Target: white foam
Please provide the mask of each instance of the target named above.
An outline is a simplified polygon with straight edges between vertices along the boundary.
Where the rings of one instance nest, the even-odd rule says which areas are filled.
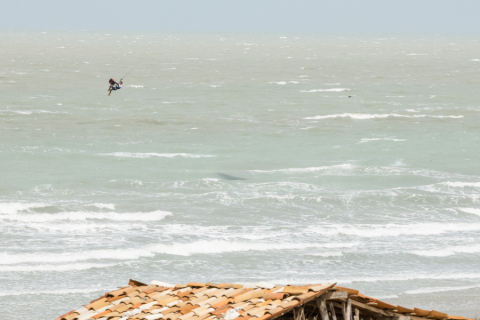
[[[445,185],[451,187],[463,188],[466,187],[472,187],[476,188],[480,187],[480,182],[443,182],[439,184]]]
[[[133,248],[102,250],[97,250],[70,252],[48,253],[49,252],[38,253],[16,254],[0,253],[0,265],[15,265],[29,263],[62,263],[92,260],[137,260],[144,257],[153,257],[157,254],[166,254],[180,256],[189,256],[199,254],[212,254],[236,252],[251,251],[294,250],[300,250],[312,248],[334,249],[351,248],[360,245],[356,242],[344,243],[274,243],[242,242],[219,240],[207,241],[201,240],[196,242],[148,245],[142,248]]]
[[[281,81],[277,82],[268,82],[270,83],[274,83],[280,85],[285,85],[288,83],[285,81]]]
[[[412,290],[408,290],[403,293],[407,294],[421,294],[430,293],[443,292],[458,291],[469,290],[477,288],[480,288],[480,285],[472,285],[470,286],[466,286],[446,287],[433,287],[421,288]]]
[[[319,252],[321,253],[317,253],[307,254],[312,256],[327,257],[338,257],[343,256],[342,252]]]
[[[480,244],[476,245],[453,246],[442,248],[437,249],[423,250],[411,251],[410,253],[421,256],[432,257],[443,257],[455,255],[456,253],[473,254],[480,253]]]
[[[399,142],[406,141],[406,139],[402,139],[388,138],[362,138],[360,142],[357,143],[364,143],[372,141],[390,141]]]
[[[101,260],[105,259],[110,260],[135,260],[144,257],[152,257],[155,255],[151,250],[131,248],[127,248],[125,249],[97,250],[71,252],[49,253],[50,252],[36,253],[13,254],[5,253],[0,253],[0,265],[12,265],[30,263],[63,263],[93,260]]]
[[[48,205],[49,204],[41,203],[0,203],[0,214],[15,214],[22,211],[27,211],[34,208],[38,208],[47,207]]]
[[[395,299],[399,298],[399,296],[394,294],[390,294],[392,295],[384,295],[376,296],[376,299]]]
[[[101,292],[108,292],[115,289],[113,288],[96,287],[98,288],[76,289],[65,289],[51,290],[29,291],[0,291],[0,296],[10,296],[31,295],[58,295],[81,294]]]
[[[393,224],[378,225],[368,224],[360,225],[336,224],[321,226],[311,226],[307,228],[308,231],[325,235],[326,236],[332,236],[345,235],[363,238],[371,238],[394,237],[415,235],[424,236],[438,235],[439,234],[455,232],[480,231],[480,223],[438,223],[418,222],[420,223],[408,224]]]
[[[120,213],[112,212],[71,212],[49,213],[38,213],[16,214],[0,215],[0,221],[16,221],[28,223],[37,222],[46,222],[66,220],[71,221],[100,220],[123,221],[141,221],[145,222],[152,221],[159,221],[173,214],[170,212],[162,211],[158,210],[153,212]]]
[[[376,119],[380,119],[392,117],[403,118],[423,118],[427,117],[434,118],[451,118],[456,119],[465,117],[462,115],[453,115],[449,116],[435,115],[412,115],[390,114],[371,114],[349,113],[342,113],[344,114],[321,115],[316,116],[303,118],[309,120],[315,120],[333,118],[350,118],[359,120]]]
[[[177,153],[141,153],[119,152],[113,152],[115,153],[98,154],[100,155],[113,156],[117,157],[132,158],[144,158],[159,157],[172,158],[176,157],[193,158],[202,158],[217,157],[214,155],[203,155],[199,154]]]
[[[115,204],[96,203],[95,203],[91,205],[101,209],[107,209],[114,210],[115,208]]]
[[[329,89],[322,89],[304,90],[300,90],[300,92],[308,93],[319,92],[338,92],[349,91],[352,89],[346,88],[331,88]]]
[[[325,166],[318,167],[298,168],[279,169],[275,170],[250,170],[250,172],[269,173],[281,172],[286,173],[303,173],[321,171],[325,171],[341,169],[351,170],[352,169],[356,167],[350,164],[339,164],[341,165]]]
[[[463,212],[472,214],[480,216],[480,209],[478,208],[456,208],[459,210]]]
[[[190,243],[159,244],[152,247],[151,250],[158,253],[168,254],[173,255],[188,256],[196,254],[211,254],[237,252],[248,251],[261,251],[284,250],[301,250],[311,248],[342,248],[355,246],[359,243],[329,243],[325,244],[315,243],[260,243],[225,241],[218,240],[212,241],[202,241],[204,240]]]
[[[411,272],[403,274],[402,273],[396,274],[376,275],[360,277],[344,278],[324,278],[316,279],[318,278],[286,279],[281,279],[271,280],[271,282],[281,285],[286,284],[300,284],[323,283],[332,283],[347,284],[357,282],[365,282],[369,283],[382,282],[413,281],[418,280],[451,280],[480,279],[480,273],[457,273],[459,272],[451,273],[424,273],[426,274]]]
[[[415,53],[411,53],[409,54],[405,54],[408,56],[425,56],[429,54]]]
[[[104,264],[86,263],[84,264],[75,264],[57,265],[47,264],[43,265],[23,266],[0,266],[0,272],[6,272],[10,273],[19,272],[61,272],[78,271],[91,269],[96,268],[106,268],[114,266],[114,264]]]
[[[142,85],[127,85],[128,87],[137,88],[144,88],[144,86]]]

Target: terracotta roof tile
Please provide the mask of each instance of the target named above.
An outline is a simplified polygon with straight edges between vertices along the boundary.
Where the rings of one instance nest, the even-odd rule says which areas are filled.
[[[294,294],[303,294],[308,292],[308,288],[301,286],[287,286],[283,288],[283,292],[285,293]]]
[[[429,318],[439,319],[443,319],[448,318],[448,314],[439,312],[434,310],[433,310],[426,316]]]
[[[214,283],[210,282],[209,282],[205,284],[205,286],[210,287],[215,287],[215,289],[218,285]]]
[[[256,290],[251,291],[235,296],[234,301],[236,303],[243,301],[246,301],[254,298],[263,297],[264,293],[265,295],[265,290],[260,289],[256,289]]]
[[[189,286],[192,287],[205,287],[205,283],[190,282],[186,284]]]
[[[97,319],[101,317],[110,313],[112,312],[109,310],[105,310],[107,311],[104,311],[93,316],[92,317],[92,318]]]
[[[335,288],[336,288],[340,291],[344,291],[348,292],[348,295],[358,295],[359,291],[354,289],[344,288],[346,287],[335,286]]]
[[[250,291],[253,289],[248,289],[238,288],[240,289],[235,289],[232,291],[225,291],[222,295],[228,298],[233,297],[240,294],[244,293],[248,291]]]
[[[281,292],[283,293],[266,293],[263,297],[263,299],[268,300],[274,300],[278,299],[282,300],[286,297],[288,297],[288,295],[289,294]]]
[[[425,317],[429,315],[430,311],[420,309],[416,308],[414,308],[414,313],[418,316]]]
[[[217,309],[222,307],[234,301],[233,300],[232,298],[228,298],[222,297],[224,298],[220,298],[214,303],[213,301],[211,304],[212,308]]]
[[[225,288],[240,289],[244,287],[243,285],[239,284],[237,284],[223,283],[216,286],[219,288]]]
[[[132,286],[112,291],[97,299],[93,300],[86,306],[67,313],[55,320],[88,320],[92,319],[101,320],[118,320],[128,311],[135,310],[136,314],[127,318],[131,320],[221,320],[229,310],[235,309],[240,315],[236,320],[266,320],[277,317],[300,305],[305,304],[321,295],[329,289],[347,292],[356,304],[356,308],[362,309],[362,304],[367,311],[373,308],[383,309],[398,315],[415,313],[417,316],[432,319],[471,320],[461,317],[448,315],[437,311],[430,311],[419,309],[410,309],[386,303],[360,293],[356,290],[332,285],[279,286],[263,288],[256,286],[250,286],[246,289],[243,285],[223,283],[219,284],[209,283],[204,284],[191,282],[185,285],[178,285],[168,288],[162,286],[166,283],[154,281],[152,285],[145,285],[140,282],[131,280]]]
[[[67,316],[72,314],[74,311],[72,311],[74,310],[70,311],[61,316],[60,316],[54,320],[61,320]]]

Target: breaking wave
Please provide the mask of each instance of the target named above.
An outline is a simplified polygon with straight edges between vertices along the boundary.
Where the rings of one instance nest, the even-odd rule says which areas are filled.
[[[204,158],[217,157],[214,155],[200,155],[196,154],[180,153],[140,153],[120,152],[113,152],[115,153],[98,154],[100,155],[111,156],[127,158],[146,158],[157,157],[172,158],[176,157],[191,158]]]
[[[212,254],[249,251],[295,250],[312,249],[312,248],[335,249],[358,247],[359,243],[327,243],[323,244],[313,243],[276,243],[240,242],[216,240],[212,241],[201,240],[196,242],[186,243],[160,244],[146,246],[142,248],[133,248],[71,252],[49,253],[35,254],[37,253],[21,254],[14,254],[4,253],[0,254],[0,265],[7,265],[27,263],[61,263],[91,260],[135,260],[145,257],[153,257],[157,254],[164,254],[180,256],[188,256],[200,254]],[[32,268],[35,266],[25,266],[25,268]]]
[[[18,272],[60,272],[79,271],[91,269],[96,268],[106,268],[114,266],[114,264],[101,264],[87,263],[85,264],[74,264],[58,265],[48,264],[44,265],[22,266],[0,266],[0,273],[3,272],[13,273]]]
[[[36,222],[42,222],[66,220],[73,221],[96,220],[128,221],[156,221],[163,220],[165,217],[173,215],[171,212],[162,211],[149,212],[123,213],[109,212],[105,213],[101,212],[65,212],[48,214],[50,213],[36,213],[14,214],[0,215],[0,220],[17,221],[29,223]]]
[[[434,118],[451,118],[456,119],[465,117],[462,115],[452,115],[448,116],[438,115],[412,115],[390,114],[371,114],[349,113],[342,113],[344,114],[321,115],[310,117],[303,118],[309,120],[315,120],[333,118],[350,118],[360,120],[376,119],[380,119],[392,117],[403,118],[423,118],[427,117]]]
[[[322,92],[338,92],[349,91],[352,89],[346,88],[331,88],[329,89],[321,89],[305,90],[301,90],[299,91],[305,93]]]
[[[325,166],[316,167],[300,168],[290,168],[286,169],[268,170],[250,170],[250,172],[267,173],[274,173],[278,172],[289,173],[303,173],[321,171],[335,170],[342,169],[347,169],[347,170],[355,168],[355,166],[350,164],[339,164],[341,165]]]

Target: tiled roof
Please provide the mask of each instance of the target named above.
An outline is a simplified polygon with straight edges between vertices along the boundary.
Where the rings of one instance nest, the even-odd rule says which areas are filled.
[[[461,320],[469,318],[453,316],[440,312],[406,308],[389,304],[362,294],[355,290],[328,284],[297,286],[250,287],[238,284],[190,283],[183,285],[170,286],[166,284],[154,281],[149,286],[131,279],[129,286],[110,292],[82,307],[60,316],[55,320],[88,320],[92,319],[105,320],[138,320],[142,319],[151,320],[157,319],[168,320],[249,320],[260,320],[275,319],[294,310],[294,319],[301,319],[306,320],[304,313],[296,312],[308,308],[311,313],[316,311],[322,315],[321,319],[328,319],[327,303],[330,308],[332,319],[339,319],[343,316],[354,320],[360,320],[360,314],[374,317],[382,316],[400,320],[420,320],[420,318]],[[345,316],[346,306],[356,314]],[[338,317],[334,317],[336,313],[340,313]]]

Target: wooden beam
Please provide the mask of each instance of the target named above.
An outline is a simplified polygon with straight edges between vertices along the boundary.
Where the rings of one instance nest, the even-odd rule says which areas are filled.
[[[337,320],[336,318],[336,314],[335,309],[333,303],[330,302],[329,306],[330,306],[332,320]]]
[[[356,309],[355,307],[354,312],[354,320],[360,320],[360,313],[357,307]]]
[[[348,297],[348,292],[344,291],[328,291],[319,297],[326,300],[341,300],[346,301],[346,300]]]
[[[352,307],[353,306],[359,308],[364,309],[376,314],[380,314],[381,316],[392,317],[396,315],[395,313],[391,312],[381,309],[353,300],[351,300]]]
[[[352,320],[352,314],[351,310],[352,304],[352,300],[348,298],[347,299],[345,303],[342,303],[342,311],[344,320]]]
[[[322,320],[329,320],[328,312],[327,309],[326,304],[326,300],[321,298],[318,298],[316,301],[319,309],[320,311],[321,316]]]

